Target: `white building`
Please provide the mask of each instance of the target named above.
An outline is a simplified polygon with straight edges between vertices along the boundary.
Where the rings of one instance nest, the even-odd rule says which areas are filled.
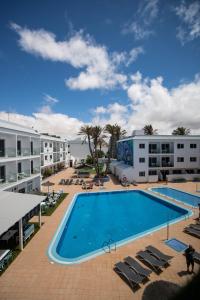
[[[78,139],[68,141],[68,153],[69,165],[72,166],[77,163],[81,163],[80,162],[85,160],[90,153],[89,149],[88,142],[82,142],[84,141],[80,139],[82,138],[76,138]]]
[[[29,192],[40,189],[40,136],[35,130],[13,123],[0,120],[0,190],[12,191],[21,192]]]
[[[172,181],[178,179],[194,180],[200,178],[200,136],[177,136],[169,135],[171,136],[157,135],[148,136],[142,135],[129,137],[118,141],[117,146],[118,160],[111,163],[111,172],[117,176],[121,180],[125,180],[124,176],[131,182],[135,181],[138,182],[156,182],[160,180],[165,180]]]
[[[60,137],[47,134],[43,134],[40,136],[41,142],[41,171],[42,175],[44,173],[46,169],[51,169],[53,173],[54,172],[60,169],[65,167],[68,163],[68,145],[66,140],[61,138]]]

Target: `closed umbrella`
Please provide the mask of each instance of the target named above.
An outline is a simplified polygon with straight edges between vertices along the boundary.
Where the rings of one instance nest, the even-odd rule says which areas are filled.
[[[49,187],[55,185],[55,183],[48,181],[45,182],[41,184],[44,186],[47,186],[48,188],[48,194],[49,192]]]

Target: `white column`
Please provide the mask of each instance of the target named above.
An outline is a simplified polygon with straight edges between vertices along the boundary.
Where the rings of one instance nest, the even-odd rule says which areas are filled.
[[[22,250],[23,250],[23,230],[22,219],[20,219],[19,222],[19,249]]]
[[[38,220],[39,226],[41,229],[41,204],[39,209]]]

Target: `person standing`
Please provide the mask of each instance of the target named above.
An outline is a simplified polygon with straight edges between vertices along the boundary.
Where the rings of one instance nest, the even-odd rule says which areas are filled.
[[[190,264],[192,268],[191,273],[193,273],[194,269],[194,255],[195,249],[191,246],[193,245],[189,245],[189,246],[185,251],[186,261],[187,267],[187,271],[189,274],[189,270]]]

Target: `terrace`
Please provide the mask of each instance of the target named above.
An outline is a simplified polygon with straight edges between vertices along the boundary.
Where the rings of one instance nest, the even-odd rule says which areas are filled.
[[[58,184],[61,178],[68,178],[73,176],[74,169],[69,168],[51,177],[51,181],[56,184],[52,188],[56,191],[62,188],[64,192],[69,193],[68,197],[64,200],[52,215],[43,217],[44,224],[41,229],[30,242],[27,248],[17,257],[15,261],[0,278],[0,299],[32,299],[36,300],[43,299],[111,299],[141,299],[145,288],[151,283],[156,280],[165,280],[170,281],[182,286],[193,277],[191,274],[185,274],[186,266],[183,254],[176,252],[164,244],[167,237],[167,229],[165,228],[118,248],[110,253],[106,253],[88,261],[74,266],[64,266],[51,262],[46,254],[49,244],[62,217],[64,212],[70,203],[75,193],[82,191],[81,186],[73,185],[62,187]],[[113,270],[114,264],[128,256],[135,256],[138,251],[144,249],[148,244],[152,244],[165,253],[174,256],[170,266],[159,275],[154,272],[150,275],[150,279],[146,284],[141,284],[141,288],[134,292],[129,287]],[[193,221],[192,217],[169,227],[169,238],[175,237],[187,244],[192,244],[195,249],[199,250],[199,240],[183,232],[184,227]],[[190,182],[185,183],[170,183],[169,186],[191,192],[196,192],[196,183]],[[105,190],[123,189],[119,182],[111,176],[111,180],[105,183]],[[153,186],[158,186],[158,183],[154,184],[141,184],[135,187],[131,186],[130,188],[139,189],[146,189]],[[99,190],[99,186],[94,186],[95,191]],[[198,269],[198,265],[195,264],[195,273]],[[44,191],[47,191],[47,187],[43,187]],[[193,210],[196,214],[199,212]]]

